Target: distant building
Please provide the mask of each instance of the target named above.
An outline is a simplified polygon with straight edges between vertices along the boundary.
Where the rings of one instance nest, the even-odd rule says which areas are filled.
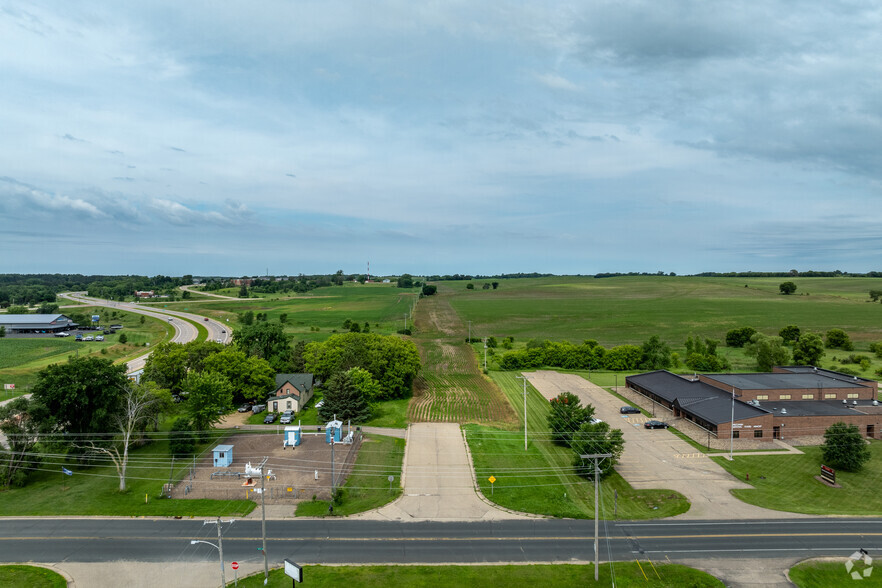
[[[138,298],[151,298],[155,297],[155,291],[150,290],[152,291],[136,291],[134,295]]]
[[[62,314],[0,314],[0,326],[5,326],[7,334],[52,333],[61,332],[70,329],[76,328],[77,324],[73,322],[70,318]]]
[[[250,278],[232,278],[232,284],[236,286],[243,286],[250,287],[253,280]]]
[[[827,427],[837,422],[857,425],[867,438],[881,439],[882,408],[877,399],[879,382],[811,366],[774,367],[772,373],[756,373],[702,374],[684,377],[662,370],[626,377],[626,386],[672,411],[674,416],[692,422],[718,438],[748,438],[766,441],[775,439],[822,436]]]

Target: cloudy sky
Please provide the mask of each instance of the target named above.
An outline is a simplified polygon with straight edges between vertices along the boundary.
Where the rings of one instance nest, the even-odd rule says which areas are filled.
[[[646,2],[389,1],[135,2],[0,2],[0,272],[52,272],[226,275],[362,272],[370,260],[372,273],[593,273],[603,271],[880,270],[882,257],[882,10],[877,3],[856,1]]]

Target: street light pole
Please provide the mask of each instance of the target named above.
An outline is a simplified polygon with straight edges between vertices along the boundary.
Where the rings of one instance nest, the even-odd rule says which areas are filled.
[[[265,457],[259,466],[261,473],[261,493],[262,527],[262,549],[264,560],[264,566],[265,576],[264,585],[267,585],[268,581],[268,565],[266,547],[266,530],[265,507],[265,482],[267,475],[263,468],[268,461],[268,457]]]
[[[734,409],[735,393],[735,389],[733,386],[732,391],[731,411],[730,430],[730,447],[729,460],[732,461],[733,459],[734,432]]]
[[[526,388],[527,379],[526,376],[517,376],[517,378],[523,380],[523,387],[524,409],[524,436],[525,452],[528,449],[527,444],[527,418],[526,395],[527,395]]]
[[[222,541],[222,530],[221,525],[225,522],[232,524],[235,520],[221,521],[220,516],[214,521],[204,521],[202,525],[209,524],[216,524],[218,532],[218,546],[210,542],[201,540],[190,540],[191,545],[199,543],[205,543],[219,550],[219,557],[222,580],[222,586],[226,586]]]

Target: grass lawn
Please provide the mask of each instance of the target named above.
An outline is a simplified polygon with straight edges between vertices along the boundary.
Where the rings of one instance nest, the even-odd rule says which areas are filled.
[[[366,434],[358,454],[355,465],[344,486],[344,498],[342,504],[334,506],[334,515],[343,516],[358,513],[377,508],[392,501],[401,494],[401,475],[405,445],[405,439],[370,434]],[[296,516],[324,516],[328,514],[328,501],[310,501],[300,503],[296,511]],[[391,474],[396,479],[390,484],[388,478]]]
[[[20,565],[0,565],[0,586],[39,588],[67,588],[67,583],[66,579],[55,571],[45,568],[36,566]]]
[[[493,586],[518,585],[569,588],[575,586],[594,585],[594,567],[590,564],[584,565],[563,564],[559,565],[437,566],[325,566],[315,565],[303,566],[303,580],[311,586],[335,588],[344,584],[349,588],[387,586],[399,588],[433,588],[441,586]],[[630,562],[615,562],[612,566],[615,571],[615,585],[622,588],[635,587],[659,588],[664,587],[679,588],[687,586],[697,588],[725,586],[720,580],[704,572],[681,565],[651,563],[646,559],[639,564]],[[289,587],[293,581],[280,569],[270,570],[268,587]],[[245,588],[263,586],[264,576],[260,573],[239,580],[239,586]],[[599,571],[599,586],[611,586],[610,564],[601,564]]]
[[[623,344],[639,344],[657,334],[683,356],[685,340],[690,334],[724,341],[727,330],[750,325],[766,334],[775,334],[787,324],[797,324],[805,331],[824,332],[837,326],[850,334],[858,352],[866,352],[869,343],[882,340],[882,304],[867,303],[869,289],[882,289],[882,278],[795,278],[798,288],[796,295],[785,296],[778,294],[778,286],[785,278],[715,278],[650,276],[627,276],[599,279],[588,277],[559,277],[501,280],[498,290],[467,290],[464,282],[439,282],[439,292],[452,293],[451,304],[463,320],[472,322],[472,333],[478,336],[515,337],[515,347],[522,346],[531,338],[578,342],[594,338],[607,347]],[[741,350],[720,347],[721,353],[728,356],[735,369],[750,370],[752,362]],[[832,358],[841,359],[849,353],[829,349],[822,361],[824,367],[840,366]],[[860,375],[871,378],[882,361],[874,356],[872,367]]]
[[[711,458],[740,480],[744,480],[749,473],[752,489],[733,490],[733,494],[745,502],[770,509],[811,514],[838,515],[882,515],[882,495],[877,491],[882,478],[882,442],[872,441],[869,446],[872,453],[871,459],[860,473],[837,472],[836,482],[843,488],[831,488],[814,479],[819,473],[822,461],[820,446],[800,447],[805,455],[772,455],[738,456],[731,462],[723,458]]]
[[[118,492],[119,480],[113,465],[88,467],[48,457],[38,465],[39,470],[32,475],[26,487],[0,490],[0,516],[51,516],[74,515],[153,516],[242,516],[254,509],[256,503],[245,500],[175,500],[158,498],[163,484],[168,482],[171,465],[167,441],[156,441],[133,451],[130,456],[127,478],[127,493]],[[179,461],[175,471],[175,481],[185,475],[188,462]],[[74,476],[64,476],[61,472],[62,465],[73,471]],[[213,447],[212,442],[196,447],[199,452]]]
[[[845,567],[845,558],[835,561],[808,561],[797,564],[789,570],[789,576],[792,582],[800,588],[827,588],[833,586],[851,586],[854,580],[848,573]],[[873,572],[869,577],[862,577],[859,583],[853,584],[862,588],[882,587],[882,575]],[[852,570],[861,574],[866,567],[862,561],[855,563]]]
[[[547,418],[549,403],[528,383],[527,414],[528,436],[528,450],[524,452],[523,429],[513,428],[508,430],[474,425],[464,426],[473,459],[479,487],[487,498],[505,507],[520,511],[563,517],[592,518],[594,511],[594,494],[593,483],[572,473],[573,454],[570,449],[553,444],[548,439]],[[642,519],[672,516],[686,511],[689,507],[688,501],[679,493],[665,489],[635,490],[618,474],[614,473],[601,483],[601,517],[606,518]],[[491,376],[515,407],[523,406],[522,383],[513,372],[492,372]],[[492,488],[488,479],[491,475],[497,479]],[[614,497],[616,492],[619,498],[617,512]]]
[[[323,341],[336,332],[344,332],[343,323],[347,318],[362,325],[368,322],[372,333],[391,334],[404,327],[404,313],[409,315],[412,303],[419,295],[419,289],[401,289],[389,284],[356,284],[348,283],[341,286],[319,288],[305,294],[263,297],[240,301],[219,299],[195,301],[187,306],[191,312],[229,323],[233,328],[240,326],[239,314],[250,310],[256,313],[266,313],[268,322],[279,322],[281,314],[287,314],[284,330],[296,340]]]

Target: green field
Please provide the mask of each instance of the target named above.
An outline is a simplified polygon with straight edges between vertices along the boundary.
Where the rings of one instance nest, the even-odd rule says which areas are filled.
[[[249,310],[255,313],[266,313],[268,322],[278,322],[281,314],[287,314],[285,331],[294,336],[295,340],[323,340],[335,332],[344,332],[343,322],[348,319],[358,322],[361,327],[366,321],[374,333],[391,334],[404,327],[404,314],[409,313],[413,302],[419,294],[418,289],[401,289],[389,284],[356,284],[348,283],[341,286],[319,288],[303,295],[259,298],[242,301],[228,301],[219,299],[188,301],[187,307],[191,312],[229,323],[233,328],[240,326],[239,314]]]
[[[834,561],[810,561],[802,562],[791,568],[788,573],[791,581],[800,588],[826,588],[836,586],[859,586],[863,588],[877,588],[882,586],[882,575],[873,572],[869,577],[862,577],[858,583],[849,574],[845,566],[845,558]],[[852,570],[861,574],[866,567],[862,561],[854,564]]]
[[[814,479],[819,473],[822,460],[820,446],[803,446],[804,455],[772,455],[738,456],[731,462],[721,457],[711,458],[740,480],[744,481],[749,473],[752,489],[733,490],[733,494],[742,501],[769,509],[812,514],[882,516],[882,498],[877,489],[882,480],[882,441],[872,441],[869,446],[872,456],[860,473],[837,472],[837,482],[843,488],[831,488]]]
[[[0,565],[0,586],[18,587],[25,586],[29,588],[66,588],[68,584],[65,578],[56,572],[43,567],[23,565]]]
[[[571,277],[501,280],[498,290],[467,290],[463,281],[439,282],[439,292],[450,296],[451,303],[463,321],[471,321],[474,336],[515,337],[515,347],[522,346],[531,338],[578,342],[594,338],[607,347],[623,344],[639,344],[656,334],[682,354],[686,337],[693,335],[725,341],[725,332],[736,327],[751,326],[764,334],[775,335],[787,324],[797,324],[804,331],[824,332],[837,326],[849,333],[858,351],[866,350],[869,343],[882,340],[882,304],[869,302],[868,290],[882,288],[882,278],[795,278],[798,288],[796,295],[784,296],[777,292],[783,278],[715,278],[648,276],[609,278]],[[743,350],[720,346],[721,353],[729,357],[735,370],[750,370],[753,360],[744,356]],[[824,367],[837,367],[832,358],[840,359],[850,353],[829,349],[822,361]],[[872,367],[861,375],[872,378],[882,361],[874,357]]]
[[[399,588],[423,588],[473,586],[517,585],[568,588],[576,586],[595,585],[593,565],[561,564],[557,565],[431,566],[303,566],[303,584],[318,587],[336,588],[344,584],[349,588],[392,586]],[[676,564],[661,564],[644,560],[637,562],[617,562],[613,564],[601,564],[599,571],[599,586],[611,586],[613,578],[611,567],[614,571],[615,586],[623,588],[636,587],[646,588],[723,587],[723,582],[704,572]],[[276,588],[291,587],[292,581],[281,569],[270,570],[268,586]],[[264,586],[264,576],[262,572],[239,580],[241,588]]]
[[[344,516],[378,508],[400,496],[401,492],[401,474],[404,455],[405,439],[370,434],[366,434],[354,466],[343,487],[343,502],[334,507],[334,515]],[[328,501],[310,501],[299,503],[296,512],[296,516],[326,516],[328,512]],[[396,479],[390,484],[387,479],[390,474]]]
[[[528,385],[527,411],[528,449],[524,450],[523,428],[514,427],[508,430],[474,425],[465,426],[467,440],[473,457],[476,478],[484,496],[500,505],[514,510],[554,516],[578,518],[594,518],[594,492],[593,483],[572,473],[572,450],[550,443],[547,419],[549,403],[532,386]],[[600,513],[602,518],[641,519],[672,516],[689,510],[688,501],[679,493],[666,489],[635,490],[616,472],[601,483]],[[523,405],[522,384],[515,373],[493,372],[493,378],[514,406]],[[497,478],[491,489],[490,476]],[[617,506],[613,496],[618,493]]]

